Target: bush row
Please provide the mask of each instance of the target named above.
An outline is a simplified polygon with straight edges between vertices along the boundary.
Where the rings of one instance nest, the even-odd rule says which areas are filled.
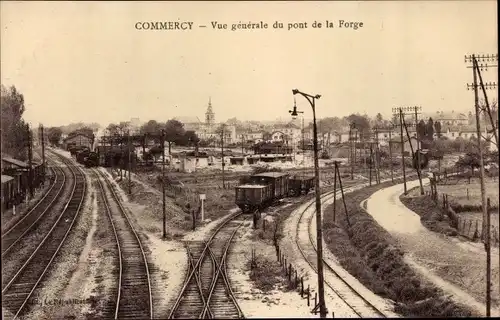
[[[449,217],[443,210],[441,206],[437,205],[430,196],[426,195],[422,196],[412,197],[401,195],[400,199],[403,204],[411,210],[419,215],[422,223],[426,228],[432,231],[448,235],[449,236],[457,236],[458,233],[456,229],[451,226]]]
[[[342,201],[337,201],[336,214],[336,221],[333,223],[333,205],[329,206],[325,212],[325,240],[329,248],[339,260],[340,264],[351,274],[372,291],[395,302],[395,311],[406,317],[457,317],[472,316],[471,311],[466,307],[455,303],[444,295],[442,291],[430,284],[422,282],[420,278],[403,260],[403,253],[389,233],[385,230],[360,206],[360,202],[366,199],[377,190],[394,185],[391,181],[359,190],[345,195],[345,200],[347,207],[347,216]],[[403,182],[395,180],[395,184]]]

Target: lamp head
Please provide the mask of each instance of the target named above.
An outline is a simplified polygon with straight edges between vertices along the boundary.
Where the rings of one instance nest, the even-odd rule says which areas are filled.
[[[314,97],[317,99],[318,99],[322,96],[318,94]]]
[[[289,112],[294,120],[296,119],[298,115],[297,108],[298,107],[294,106],[293,110],[289,110]]]
[[[293,96],[294,95],[295,95],[300,91],[297,89],[292,89]]]

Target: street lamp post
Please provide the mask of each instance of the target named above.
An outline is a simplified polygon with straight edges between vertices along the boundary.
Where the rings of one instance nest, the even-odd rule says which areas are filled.
[[[304,119],[302,115],[302,160],[303,158],[302,164],[303,168],[302,173],[303,179],[305,175],[305,151],[304,132]],[[294,106],[293,110],[289,110],[289,113],[293,116],[291,117],[295,119],[298,115],[298,114],[302,114],[305,112],[301,111],[297,111],[295,96],[294,98]]]
[[[313,142],[314,150],[315,183],[316,209],[316,221],[317,243],[317,254],[318,288],[320,318],[326,318],[326,309],[324,295],[323,259],[322,238],[322,229],[321,208],[319,172],[318,147],[317,128],[315,110],[315,100],[320,98],[322,96],[318,94],[314,96],[301,92],[297,89],[292,89],[293,95],[300,94],[306,98],[311,105],[313,113],[313,130],[314,138]],[[292,116],[297,116],[298,113],[295,105],[293,111],[291,112]]]

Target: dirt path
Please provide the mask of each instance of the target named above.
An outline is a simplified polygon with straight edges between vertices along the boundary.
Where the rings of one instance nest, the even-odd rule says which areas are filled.
[[[367,202],[368,213],[400,243],[404,251],[409,254],[404,258],[418,272],[449,294],[458,302],[463,303],[475,309],[482,314],[485,314],[485,254],[473,246],[465,243],[461,244],[455,238],[451,238],[430,231],[421,224],[419,216],[400,203],[399,197],[403,192],[403,185],[401,184],[380,190],[372,195]],[[499,306],[499,266],[498,259],[492,258],[492,315],[500,315]],[[418,181],[408,182],[408,189],[418,186]],[[498,251],[495,247],[492,251],[492,257],[498,257]],[[423,181],[428,182],[428,178]]]

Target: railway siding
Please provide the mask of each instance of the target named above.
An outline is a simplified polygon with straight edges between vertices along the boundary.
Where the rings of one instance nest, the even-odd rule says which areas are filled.
[[[136,319],[153,318],[153,308],[150,276],[148,264],[144,250],[139,237],[128,217],[126,211],[117,195],[113,189],[108,177],[95,170],[99,178],[97,180],[105,200],[106,211],[111,223],[117,244],[118,254],[118,270],[117,275],[119,279],[119,284],[113,318],[132,318]]]
[[[65,206],[63,212],[56,221],[53,226],[38,245],[36,249],[13,277],[9,279],[7,283],[2,289],[3,301],[3,307],[11,313],[7,316],[17,317],[23,314],[29,307],[28,301],[32,298],[33,294],[46,275],[54,260],[63,245],[75,222],[80,212],[86,193],[87,187],[85,177],[82,171],[76,167],[69,161],[66,161],[74,174],[74,182],[71,194],[70,199]]]

